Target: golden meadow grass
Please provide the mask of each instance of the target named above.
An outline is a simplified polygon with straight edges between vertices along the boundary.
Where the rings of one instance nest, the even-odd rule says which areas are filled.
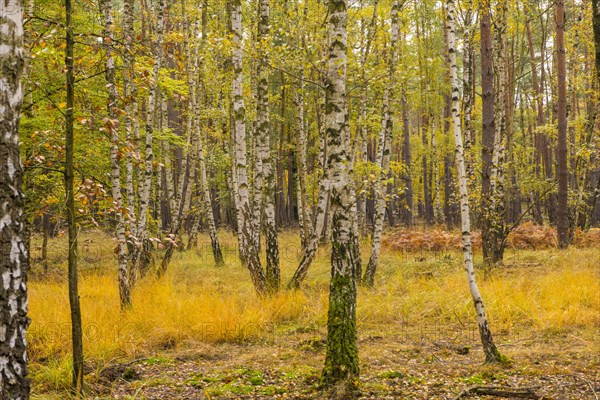
[[[209,246],[202,242],[198,250],[176,253],[167,276],[160,280],[150,276],[139,282],[135,290],[132,309],[120,313],[115,261],[110,237],[96,232],[84,234],[81,241],[88,247],[82,250],[80,289],[86,361],[97,367],[116,360],[130,360],[174,348],[188,348],[199,342],[212,343],[228,341],[269,340],[273,335],[284,334],[287,329],[309,328],[324,332],[325,325],[329,271],[327,249],[321,250],[309,273],[305,289],[301,291],[285,291],[271,298],[259,299],[255,296],[248,273],[236,260],[235,237],[224,232],[220,233],[226,252],[226,267],[214,268]],[[585,337],[592,337],[600,326],[600,250],[596,248],[583,249],[527,251],[508,251],[505,268],[496,270],[488,280],[479,275],[479,283],[494,331],[502,333],[510,340],[514,333],[539,332],[545,335],[573,333]],[[384,248],[376,286],[373,290],[360,289],[358,303],[359,334],[397,334],[407,322],[413,326],[454,326],[474,323],[473,309],[462,266],[462,253],[454,251],[441,253],[400,253]],[[33,382],[40,389],[64,389],[69,384],[70,329],[67,284],[64,277],[65,263],[61,255],[64,239],[57,239],[50,250],[57,269],[46,275],[40,275],[39,267],[35,268],[29,285],[31,326],[28,334]],[[283,284],[292,275],[299,257],[296,234],[285,233],[281,236]],[[368,257],[368,243],[364,242],[363,257]]]

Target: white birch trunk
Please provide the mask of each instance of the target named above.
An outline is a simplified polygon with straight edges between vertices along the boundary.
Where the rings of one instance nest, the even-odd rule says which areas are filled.
[[[145,155],[144,153],[145,164],[143,181],[138,182],[142,185],[140,200],[138,226],[137,230],[139,251],[137,257],[137,263],[142,273],[145,274],[149,265],[149,234],[147,228],[147,217],[149,206],[153,174],[153,166],[154,158],[152,149],[154,124],[157,96],[157,88],[160,68],[163,54],[164,20],[164,0],[159,0],[158,3],[154,61],[152,72],[149,84],[149,92],[146,109],[145,130]]]
[[[131,305],[131,291],[129,281],[129,277],[127,253],[127,246],[125,234],[125,223],[124,216],[126,211],[123,205],[121,192],[119,154],[119,124],[117,99],[118,97],[115,76],[115,64],[112,45],[114,41],[113,35],[112,0],[102,0],[101,6],[104,17],[103,42],[105,48],[106,60],[105,65],[106,69],[105,73],[108,91],[108,116],[105,120],[105,126],[111,143],[110,147],[111,167],[111,181],[113,202],[115,210],[117,248],[119,292],[121,309],[125,309]]]
[[[328,4],[329,24],[329,53],[326,85],[325,129],[327,133],[327,167],[331,188],[332,239],[333,243],[331,259],[331,276],[328,315],[328,331],[326,356],[321,383],[326,387],[334,387],[345,392],[355,392],[359,374],[356,341],[356,267],[359,262],[359,251],[357,247],[357,233],[355,229],[356,198],[353,188],[352,167],[346,86],[347,62],[347,6],[345,0],[330,0]]]
[[[494,343],[492,335],[481,295],[476,282],[473,264],[473,253],[470,230],[470,223],[467,179],[465,165],[463,145],[460,122],[459,103],[459,93],[457,75],[455,38],[455,7],[454,0],[447,0],[447,22],[446,26],[450,66],[450,80],[452,92],[452,105],[451,109],[452,125],[455,143],[456,164],[457,168],[460,199],[463,252],[464,266],[467,277],[470,292],[474,303],[478,326],[487,362],[499,361],[501,356]]]
[[[136,223],[137,219],[136,214],[136,200],[134,182],[134,158],[139,160],[139,132],[137,96],[137,87],[135,83],[135,59],[133,53],[134,33],[134,12],[135,0],[126,0],[124,3],[124,71],[123,78],[125,109],[126,118],[125,122],[126,168],[127,215],[127,220],[130,233],[128,240],[130,243],[128,247],[132,250],[136,244],[131,242],[137,235]],[[136,268],[130,268],[130,274],[131,286],[135,285]]]
[[[386,186],[385,182],[388,176],[390,165],[390,153],[392,144],[393,124],[393,109],[390,105],[390,98],[393,98],[395,94],[395,74],[398,55],[398,43],[399,33],[398,14],[401,7],[398,0],[393,0],[391,10],[391,36],[388,63],[388,73],[386,87],[384,92],[382,122],[378,146],[378,150],[376,163],[380,169],[380,176],[376,183],[375,192],[375,212],[371,248],[371,253],[363,281],[366,285],[371,286],[373,285],[381,248],[381,240],[386,208]]]
[[[252,235],[252,214],[249,201],[249,188],[247,174],[246,136],[245,109],[243,96],[242,77],[243,46],[242,17],[241,0],[231,0],[230,6],[233,48],[232,56],[233,72],[232,92],[233,97],[232,102],[233,119],[234,151],[235,174],[237,181],[237,203],[241,233],[243,242],[239,245],[243,247],[247,265],[257,294],[262,295],[266,292],[266,280]]]
[[[2,44],[0,48],[0,63],[3,73],[0,77],[0,172],[0,272],[3,282],[1,290],[0,325],[0,398],[23,400],[29,399],[30,382],[28,378],[26,331],[29,325],[28,310],[27,280],[29,261],[27,244],[22,186],[23,172],[19,154],[19,119],[23,96],[21,80],[25,62],[22,1],[7,0],[0,3],[0,30],[2,37]]]

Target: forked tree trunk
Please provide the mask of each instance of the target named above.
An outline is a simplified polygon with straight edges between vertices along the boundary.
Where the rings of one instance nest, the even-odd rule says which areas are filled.
[[[473,253],[470,230],[470,224],[467,179],[464,156],[463,142],[461,133],[459,103],[459,90],[457,76],[455,37],[455,7],[454,0],[447,0],[447,18],[446,25],[450,66],[450,80],[452,92],[452,127],[454,135],[460,199],[463,252],[464,265],[467,276],[470,292],[474,303],[479,331],[487,362],[501,362],[502,357],[494,343],[492,334],[489,324],[481,295],[476,282],[473,264]]]
[[[243,59],[242,34],[242,17],[241,0],[231,0],[230,6],[233,49],[232,57],[233,71],[233,80],[232,84],[233,94],[232,105],[233,117],[234,151],[235,173],[237,181],[237,204],[241,228],[241,235],[243,242],[239,245],[244,247],[246,262],[257,294],[262,295],[266,293],[267,284],[265,275],[259,259],[258,250],[255,245],[252,229],[252,214],[249,201],[249,188],[247,174],[246,135],[245,110],[242,87],[242,63]]]
[[[3,285],[1,290],[0,323],[0,399],[29,400],[30,385],[26,347],[26,331],[29,325],[28,309],[27,279],[29,267],[28,247],[25,238],[25,229],[24,198],[22,190],[23,171],[19,154],[19,119],[23,96],[21,85],[21,79],[25,62],[25,53],[23,27],[23,6],[21,0],[7,0],[0,3],[0,30],[2,37],[2,44],[0,50],[0,63],[3,73],[0,89],[0,129],[1,133],[0,138],[0,273],[3,279]]]
[[[319,125],[319,130],[320,150],[318,159],[319,169],[321,173],[319,181],[318,196],[316,208],[314,214],[314,219],[312,229],[312,234],[306,247],[303,252],[303,256],[297,269],[288,284],[289,289],[293,288],[298,289],[306,277],[310,266],[316,255],[321,237],[324,229],[327,215],[328,204],[330,197],[330,177],[324,160],[327,152],[325,142],[327,139],[327,131],[323,129],[321,121],[318,121]],[[319,105],[316,110],[320,110]]]
[[[204,145],[200,144],[200,149],[198,150],[199,156],[198,163],[199,161],[200,184],[201,192],[202,206],[209,230],[209,234],[211,241],[211,246],[216,267],[217,266],[224,266],[224,260],[218,237],[212,207],[211,198],[206,169]]]
[[[120,178],[121,174],[119,159],[119,145],[120,141],[119,132],[120,121],[118,116],[119,112],[117,102],[118,94],[115,79],[115,61],[113,57],[113,45],[114,41],[113,34],[112,0],[102,0],[100,5],[104,18],[103,42],[105,47],[106,59],[105,65],[106,69],[105,74],[108,91],[108,100],[107,107],[108,115],[104,125],[110,139],[111,177],[111,188],[115,211],[117,248],[119,293],[121,310],[128,308],[132,304],[128,267],[127,246],[125,234],[125,223],[124,216],[126,212],[122,199]]]
[[[331,187],[331,211],[333,216],[330,295],[329,296],[327,347],[321,382],[325,388],[335,387],[338,397],[348,398],[350,393],[355,391],[359,374],[358,355],[356,344],[356,292],[355,269],[359,259],[359,251],[357,247],[357,233],[355,229],[355,194],[352,187],[352,169],[349,134],[346,83],[347,61],[347,6],[345,0],[330,0],[328,6],[329,54],[326,87],[325,128],[327,132],[328,152],[327,168],[329,172]]]

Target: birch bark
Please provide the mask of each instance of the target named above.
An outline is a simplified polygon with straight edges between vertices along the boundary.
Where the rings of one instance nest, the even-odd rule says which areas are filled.
[[[390,154],[392,142],[393,126],[393,120],[394,116],[393,109],[390,105],[390,98],[393,98],[395,94],[395,74],[398,55],[398,46],[399,30],[398,15],[401,5],[398,0],[393,0],[391,10],[391,35],[388,64],[388,73],[386,86],[384,94],[383,105],[382,122],[379,140],[376,164],[381,168],[379,179],[376,183],[375,194],[375,212],[371,248],[371,254],[363,280],[363,283],[369,286],[373,286],[381,248],[381,240],[386,208],[386,203],[385,182],[388,176],[390,164]]]
[[[329,0],[328,5],[328,15],[329,53],[326,84],[325,128],[327,132],[327,167],[331,189],[332,236],[331,275],[328,317],[328,328],[326,358],[321,380],[324,387],[339,385],[336,389],[345,392],[355,392],[359,374],[358,355],[356,344],[356,292],[355,269],[359,261],[359,252],[357,246],[357,233],[355,229],[356,198],[352,186],[352,164],[349,143],[348,112],[346,86],[347,62],[347,5],[345,0]]]
[[[112,196],[115,210],[118,269],[119,295],[121,309],[125,309],[132,305],[131,292],[129,277],[124,215],[126,214],[122,199],[120,178],[121,174],[119,159],[119,147],[120,139],[119,135],[118,98],[115,76],[115,61],[113,55],[113,45],[114,41],[113,34],[112,0],[103,0],[100,4],[101,10],[104,16],[103,43],[105,48],[106,60],[105,64],[106,70],[105,74],[108,91],[108,101],[107,105],[108,115],[104,122],[110,140],[111,176]]]
[[[23,400],[29,399],[30,383],[28,376],[26,332],[29,325],[27,285],[28,265],[28,251],[25,235],[24,197],[22,190],[23,171],[19,154],[19,125],[20,111],[23,100],[21,82],[25,61],[25,53],[23,23],[23,3],[18,0],[8,0],[0,3],[0,97],[0,166],[0,273],[4,282],[0,287],[0,398]]]
[[[243,60],[242,33],[242,17],[241,0],[231,0],[230,6],[233,47],[232,57],[233,71],[233,79],[232,84],[233,94],[232,105],[233,117],[234,151],[235,173],[237,181],[237,196],[238,218],[240,225],[240,230],[243,241],[241,244],[248,268],[257,294],[261,295],[265,294],[267,287],[266,278],[258,256],[258,251],[253,240],[252,223],[252,215],[249,200],[249,188],[247,174],[246,135],[245,110],[242,87],[242,64]]]
[[[475,277],[473,262],[473,253],[470,230],[470,223],[467,178],[465,164],[463,143],[460,123],[459,100],[459,92],[457,76],[455,37],[455,7],[454,0],[447,0],[447,18],[446,25],[450,66],[450,79],[452,91],[452,105],[451,110],[452,122],[455,144],[456,163],[458,175],[461,215],[461,222],[464,266],[467,277],[469,288],[475,307],[479,331],[487,362],[501,362],[502,357],[494,343],[483,302]]]

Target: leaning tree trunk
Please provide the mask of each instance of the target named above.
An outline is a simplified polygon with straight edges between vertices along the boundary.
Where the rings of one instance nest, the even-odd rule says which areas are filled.
[[[234,150],[235,173],[237,180],[237,205],[239,212],[241,234],[243,242],[238,245],[245,247],[244,252],[247,265],[257,294],[261,295],[265,294],[267,287],[266,277],[260,262],[258,251],[255,244],[252,229],[252,214],[249,201],[249,188],[247,174],[246,136],[245,113],[242,85],[242,64],[243,58],[242,33],[242,13],[241,0],[231,0],[230,8],[233,43],[232,63],[233,67],[233,79],[232,83],[233,95],[232,104],[233,118]]]
[[[306,277],[310,266],[316,255],[318,249],[321,236],[324,228],[328,205],[330,198],[330,179],[329,172],[325,165],[325,159],[327,152],[325,141],[327,140],[327,131],[322,128],[321,121],[318,121],[319,127],[319,146],[320,150],[318,158],[319,169],[321,173],[319,181],[318,196],[311,236],[306,247],[303,252],[303,256],[297,269],[288,284],[289,289],[293,288],[298,289]],[[317,111],[321,107],[317,105]]]
[[[195,179],[196,163],[198,156],[199,126],[198,87],[198,69],[199,65],[198,46],[193,44],[198,34],[198,23],[194,23],[192,30],[188,29],[185,34],[186,68],[187,68],[189,96],[186,126],[186,142],[190,146],[187,152],[183,151],[179,175],[176,188],[174,184],[172,166],[170,159],[170,150],[165,151],[165,166],[167,178],[167,185],[170,201],[171,216],[170,237],[159,271],[160,275],[165,274],[176,247],[181,241],[181,230],[188,204],[187,200],[191,197],[192,186]],[[167,110],[165,105],[164,110],[166,119]],[[189,22],[186,16],[186,24]],[[169,162],[166,161],[168,156]]]
[[[21,81],[25,60],[23,25],[23,9],[22,2],[18,0],[10,0],[0,3],[0,34],[2,38],[2,45],[0,51],[0,63],[2,74],[2,82],[0,86],[0,129],[2,133],[0,137],[0,270],[3,280],[3,284],[0,290],[1,305],[0,310],[0,350],[2,357],[0,364],[0,397],[4,399],[29,400],[30,383],[28,372],[26,345],[26,331],[29,325],[28,309],[27,279],[29,267],[28,247],[25,238],[25,229],[24,198],[22,190],[23,171],[19,154],[19,118],[23,97]]]
[[[557,225],[559,248],[567,248],[569,243],[568,195],[568,177],[567,154],[567,104],[566,81],[566,53],[564,39],[565,17],[564,0],[556,0],[555,7],[557,62],[558,94],[558,135],[557,158],[558,163],[557,167],[558,193]]]
[[[121,310],[128,308],[132,304],[128,267],[127,246],[125,232],[125,223],[124,216],[126,212],[122,200],[120,179],[121,173],[119,159],[119,144],[120,140],[119,133],[119,121],[117,101],[118,96],[115,78],[115,61],[113,57],[113,35],[112,0],[103,0],[101,4],[101,11],[104,15],[104,23],[103,42],[105,46],[106,58],[105,65],[106,69],[105,73],[108,91],[108,116],[105,120],[105,128],[110,139],[111,177],[111,187],[116,219],[116,230],[117,248],[119,293]]]
[[[451,110],[452,124],[455,142],[456,164],[457,168],[460,197],[461,217],[463,252],[464,264],[471,294],[476,312],[479,331],[486,357],[486,362],[496,362],[501,361],[502,357],[495,345],[493,339],[483,302],[475,278],[473,263],[473,252],[471,240],[467,179],[460,122],[459,99],[459,90],[457,76],[455,37],[454,23],[455,7],[454,0],[447,0],[447,25],[446,25],[450,66],[450,80],[452,92],[452,106]]]
[[[329,0],[328,7],[329,53],[326,88],[325,126],[327,133],[327,149],[328,153],[327,168],[329,172],[331,188],[331,200],[330,205],[333,216],[330,294],[329,299],[327,347],[324,367],[321,382],[325,388],[335,387],[338,397],[347,398],[350,393],[355,391],[359,374],[358,355],[356,344],[356,290],[355,271],[359,258],[353,212],[356,212],[354,191],[352,185],[352,166],[349,139],[348,114],[346,84],[347,60],[347,6],[345,0]]]
[[[398,15],[400,7],[399,0],[394,0],[391,9],[391,38],[389,51],[387,85],[384,92],[382,122],[376,163],[381,169],[379,178],[376,184],[375,193],[375,213],[372,237],[371,249],[371,253],[363,281],[368,286],[373,286],[381,248],[381,240],[386,207],[386,203],[385,182],[388,176],[390,164],[390,155],[392,143],[394,109],[390,105],[390,99],[394,98],[395,90],[395,74],[398,51],[398,42],[399,32]]]
[[[74,58],[73,9],[71,0],[65,0],[66,34],[65,60],[66,74],[66,100],[65,123],[65,161],[64,182],[66,202],[65,207],[67,216],[68,236],[68,272],[70,313],[71,319],[72,349],[73,361],[71,389],[77,396],[83,392],[83,341],[81,315],[78,285],[78,276],[77,265],[78,257],[77,248],[78,244],[77,235],[78,234],[74,193],[74,170],[73,166],[74,144],[74,87],[75,83],[74,72]]]

